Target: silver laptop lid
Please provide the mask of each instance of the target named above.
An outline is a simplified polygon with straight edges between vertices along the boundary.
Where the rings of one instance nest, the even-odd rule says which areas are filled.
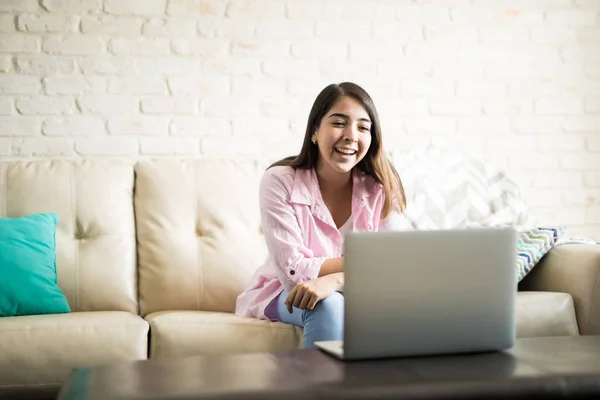
[[[374,232],[348,233],[345,240],[345,285],[344,289],[345,303],[344,351],[346,359],[372,357],[420,355],[497,350],[512,347],[516,335],[515,318],[515,305],[517,288],[516,269],[516,232],[510,228],[478,228],[474,229],[405,232]]]

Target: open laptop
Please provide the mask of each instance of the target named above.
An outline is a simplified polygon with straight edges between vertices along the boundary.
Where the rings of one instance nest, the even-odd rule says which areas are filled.
[[[353,232],[346,235],[344,246],[345,298],[344,341],[322,341],[314,343],[319,349],[341,359],[349,360],[498,351],[512,347],[516,337],[515,307],[517,290],[516,250],[516,231],[511,228],[475,228],[465,229],[421,231]]]

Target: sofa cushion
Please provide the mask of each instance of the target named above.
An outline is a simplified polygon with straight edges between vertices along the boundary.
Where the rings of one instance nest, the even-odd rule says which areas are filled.
[[[564,336],[579,335],[573,300],[570,294],[566,293],[552,292],[534,292],[520,291],[517,295],[516,313],[517,317],[517,337],[558,336]]]
[[[148,314],[146,318],[150,325],[151,336],[150,345],[150,358],[163,358],[207,354],[275,351],[301,348],[302,330],[297,327],[279,322],[274,322],[240,317],[233,314],[228,313],[193,311],[167,311]]]
[[[28,215],[20,218],[0,218],[0,317],[26,315],[66,313],[70,311],[68,303],[57,284],[56,265],[56,242],[55,238],[57,218],[56,213]]]
[[[0,324],[0,392],[4,393],[8,391],[21,392],[42,387],[58,387],[68,375],[72,368],[100,365],[131,360],[147,359],[148,323],[138,316],[127,312],[116,311],[114,312],[78,312],[67,314],[9,317],[3,318]]]
[[[236,299],[255,270],[265,260],[267,253],[266,245],[261,232],[261,222],[258,201],[258,187],[265,166],[251,161],[237,161],[232,159],[166,160],[143,160],[135,165],[136,177],[135,206],[138,243],[140,306],[142,316],[152,312],[173,310],[234,311]]]
[[[71,311],[119,311],[138,312],[137,296],[136,245],[133,200],[134,172],[132,163],[106,160],[45,160],[41,161],[22,161],[0,162],[0,216],[15,217],[38,213],[56,213],[58,217],[56,236],[56,256],[58,284],[68,301]]]

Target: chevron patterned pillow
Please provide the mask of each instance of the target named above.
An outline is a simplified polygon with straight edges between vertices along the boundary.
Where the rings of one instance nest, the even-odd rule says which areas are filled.
[[[555,228],[545,227],[541,227],[519,231],[517,237],[517,281],[520,282],[532,269],[550,250],[561,236],[565,233],[566,227],[560,227]]]

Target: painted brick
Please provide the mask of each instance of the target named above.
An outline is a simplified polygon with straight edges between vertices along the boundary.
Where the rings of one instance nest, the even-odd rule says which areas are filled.
[[[588,113],[600,113],[600,96],[596,97],[585,98],[585,112]]]
[[[565,118],[564,123],[564,129],[566,132],[579,133],[600,133],[600,116],[583,116],[581,117],[569,117]]]
[[[34,139],[17,139],[12,142],[12,151],[13,155],[23,157],[71,157],[75,155],[73,142],[66,140],[51,138],[36,138]]]
[[[480,40],[484,44],[520,44],[530,40],[530,30],[528,27],[510,26],[497,26],[480,28],[479,33]]]
[[[5,116],[0,118],[0,136],[33,136],[39,134],[42,122],[41,118],[35,117],[21,117]]]
[[[287,3],[287,15],[290,20],[340,20],[343,15],[343,3],[340,1],[304,0],[306,1],[293,1]]]
[[[106,133],[105,123],[103,119],[95,116],[76,116],[60,117],[55,117],[47,119],[43,122],[42,129],[42,134],[50,136],[80,136],[101,135]]]
[[[529,99],[517,98],[488,98],[483,101],[483,113],[487,115],[527,115],[533,113],[533,101]]]
[[[228,136],[214,136],[208,135],[203,137],[201,143],[201,153],[208,156],[241,156],[252,155],[256,156],[260,154],[261,150],[261,141],[257,140],[251,136],[244,135]]]
[[[583,182],[583,176],[582,172],[576,171],[553,171],[550,174],[547,170],[535,172],[535,177],[533,181],[533,187],[536,188],[577,188],[582,186]]]
[[[38,76],[43,76],[63,74],[67,75],[73,73],[76,69],[76,62],[74,58],[70,57],[57,57],[46,55],[16,55],[15,58],[16,70],[19,74]]]
[[[10,72],[13,66],[13,57],[9,55],[2,55],[4,56],[0,56],[0,71],[5,73]]]
[[[139,108],[138,100],[135,98],[130,96],[101,94],[91,94],[89,95],[84,95],[77,99],[77,103],[83,114],[95,115],[108,117],[113,116],[131,115],[136,114]]]
[[[319,76],[319,63],[315,60],[299,60],[295,59],[291,60],[283,59],[276,59],[274,60],[266,60],[262,62],[262,69],[266,76],[281,78],[289,78],[313,76]],[[343,65],[348,65],[348,63],[344,61]]]
[[[366,59],[393,60],[404,59],[404,54],[402,46],[396,43],[384,43],[361,41],[354,41],[350,43],[349,52],[350,59]],[[327,51],[327,55],[323,53],[323,57],[330,56],[336,58],[342,55],[342,48],[338,49],[328,46],[320,50]]]
[[[543,115],[570,114],[579,114],[583,113],[583,102],[581,98],[573,97],[549,97],[540,99],[535,102],[535,113]]]
[[[174,77],[168,79],[168,85],[172,94],[174,95],[195,96],[201,96],[224,95],[230,93],[230,79],[226,76],[218,76],[215,75],[211,76],[183,77]]]
[[[283,19],[286,17],[285,10],[285,3],[275,0],[263,0],[259,1],[249,0],[232,0],[228,5],[226,12],[226,16],[230,18],[248,18],[271,19]]]
[[[600,188],[600,171],[588,171],[584,172],[584,182],[586,187]]]
[[[197,99],[189,96],[153,96],[149,97],[141,98],[141,112],[148,114],[164,115],[179,114],[187,114],[194,115],[198,114],[198,110],[199,108]]]
[[[45,15],[23,14],[18,16],[17,21],[17,26],[20,31],[36,33],[43,33],[47,32],[52,33],[73,33],[78,31],[79,27],[79,19],[77,16],[69,15],[57,15],[55,14]]]
[[[129,39],[114,39],[110,41],[108,48],[111,53],[118,54],[147,55],[157,55],[157,56],[170,54],[170,43],[168,39],[164,38],[143,38]]]
[[[214,16],[223,16],[225,13],[226,3],[220,0],[170,0],[167,7],[167,15],[175,17],[191,17]]]
[[[40,41],[37,37],[31,36],[22,36],[12,34],[14,35],[0,35],[0,53],[35,53],[39,52],[40,48]]]
[[[578,206],[583,206],[600,205],[600,189],[595,189],[585,188],[575,190],[565,191],[561,193],[562,201],[564,205],[569,207]]]
[[[358,24],[354,21],[343,21],[339,22],[325,21],[318,21],[316,24],[315,33],[316,37],[339,40],[349,40],[362,39],[369,37],[371,29],[370,24]]]
[[[111,77],[108,84],[108,93],[113,94],[167,94],[168,90],[167,85],[164,79],[151,76],[129,76],[125,77]]]
[[[201,73],[201,60],[193,58],[166,57],[140,57],[135,60],[136,69],[139,74],[160,76],[161,75],[172,75],[195,76]]]
[[[315,29],[313,21],[302,20],[298,21],[292,20],[269,20],[267,21],[260,21],[256,29],[256,35],[260,38],[266,38],[275,37],[289,39],[299,39],[312,37]],[[232,21],[237,23],[239,26],[242,22],[238,21]]]
[[[104,0],[104,11],[111,14],[130,14],[148,16],[153,16],[162,15],[165,13],[166,9],[167,0]]]
[[[39,10],[39,0],[2,0],[0,3],[0,11],[5,12],[34,12]]]
[[[256,40],[249,39],[247,40],[239,40],[233,42],[231,51],[233,55],[249,57],[267,57],[272,58],[288,56],[290,53],[290,42],[279,40],[262,40],[254,39]]]
[[[255,78],[241,77],[234,77],[232,80],[232,94],[238,96],[247,96],[255,93],[259,93],[266,96],[271,95],[276,95],[285,93],[286,84],[286,80],[282,78],[260,77]]]
[[[137,139],[131,138],[121,138],[94,138],[78,139],[75,144],[75,148],[76,152],[83,156],[134,156],[138,154],[139,144]]]
[[[161,116],[139,116],[137,117],[110,118],[107,125],[109,134],[114,135],[139,135],[143,136],[148,135],[154,136],[167,135],[169,128],[169,118]]]
[[[96,37],[74,36],[52,36],[45,39],[42,45],[43,51],[50,54],[79,55],[93,55],[105,52],[106,48],[106,44],[101,39]]]
[[[199,152],[199,139],[193,138],[179,138],[175,139],[171,138],[145,138],[140,140],[140,150],[141,154],[146,155],[166,156],[171,155],[197,155]]]
[[[9,97],[5,97],[3,96],[1,97],[0,98],[0,115],[13,115],[15,112],[15,108],[13,98]]]
[[[199,38],[190,39],[186,38],[177,38],[172,41],[171,48],[176,55],[188,56],[212,58],[227,55],[229,48],[229,42],[224,40],[207,39]]]
[[[79,59],[79,66],[84,75],[106,75],[110,76],[115,75],[123,75],[134,74],[138,72],[138,70],[135,59],[129,56],[99,55],[101,56],[96,56],[84,57]]]
[[[600,152],[600,135],[594,135],[586,138],[586,148],[589,150],[593,152]]]
[[[490,82],[480,79],[461,79],[456,82],[456,93],[458,97],[497,97],[504,96],[507,92],[506,84],[499,82]]]
[[[15,31],[16,27],[15,21],[16,19],[15,15],[11,14],[0,14],[0,32],[5,33],[12,33]]]
[[[144,23],[142,30],[144,35],[151,36],[168,36],[173,37],[186,36],[193,36],[196,32],[196,21],[192,19],[176,18],[151,18]]]
[[[11,155],[11,141],[10,139],[6,139],[0,138],[0,156],[7,156]]]
[[[575,26],[585,26],[594,25],[596,22],[597,12],[593,10],[577,9],[572,9],[568,10],[551,10],[546,13],[546,21],[551,24]]]
[[[436,97],[429,100],[431,115],[477,115],[481,114],[482,105],[478,99],[470,98],[440,97]]]
[[[99,13],[102,9],[102,0],[41,0],[41,6],[47,11],[53,13]]]
[[[565,134],[545,134],[543,130],[529,132],[543,135],[538,136],[538,151],[554,152],[558,152],[562,153],[567,152],[579,152],[585,150],[585,137]]]
[[[512,117],[512,124],[515,131],[519,133],[535,133],[543,135],[543,138],[547,138],[546,134],[553,133],[558,133],[563,131],[564,116],[519,116],[521,115]]]
[[[38,94],[41,90],[41,83],[39,77],[34,76],[12,75],[0,75],[0,94]]]
[[[255,140],[262,135],[268,134],[275,135],[286,135],[291,134],[289,120],[266,117],[256,117],[252,118],[245,117],[234,119],[232,123],[233,127],[233,135],[246,135],[251,137]]]
[[[251,19],[224,19],[219,17],[207,16],[198,19],[197,28],[198,33],[203,37],[208,38],[246,39],[249,37],[253,36],[257,24],[258,23]],[[268,21],[271,22],[278,22],[276,21]]]
[[[44,92],[49,95],[62,95],[71,94],[73,95],[89,93],[105,93],[107,88],[107,78],[100,77],[70,76],[61,76],[53,76],[43,79]]]
[[[230,97],[203,97],[203,114],[210,117],[238,117],[259,116],[259,100],[256,98],[240,96],[234,96]]]
[[[128,16],[102,15],[96,16],[97,15],[90,16],[86,15],[81,17],[81,29],[82,33],[95,35],[102,34],[114,35],[119,37],[126,36],[138,36],[142,31],[142,24],[144,19],[140,17]]]
[[[443,116],[431,116],[427,117],[420,117],[412,118],[406,121],[406,132],[409,134],[425,134],[429,135],[442,134],[451,135],[456,132],[456,122],[455,118]]]
[[[69,115],[74,114],[76,110],[76,106],[73,98],[62,96],[36,96],[29,98],[22,98],[17,100],[15,104],[18,112],[24,115]]]
[[[192,136],[217,135],[230,135],[232,132],[232,128],[231,123],[228,119],[190,116],[178,116],[172,118],[169,131],[171,135],[178,136]]]
[[[462,134],[477,134],[484,135],[497,134],[501,136],[504,134],[511,132],[510,121],[509,117],[487,116],[467,116],[463,117],[460,117],[458,121],[458,132]]]
[[[204,73],[207,75],[215,75],[220,76],[224,75],[239,76],[257,76],[261,75],[261,59],[250,59],[243,57],[237,57],[227,56],[229,57],[212,58],[204,62],[203,67]],[[266,69],[265,74],[269,75]]]
[[[341,41],[308,39],[306,40],[299,40],[292,43],[291,48],[291,53],[293,57],[304,59],[316,59],[320,60],[333,58],[338,59],[344,59],[348,57],[349,51],[349,47],[346,41]]]

